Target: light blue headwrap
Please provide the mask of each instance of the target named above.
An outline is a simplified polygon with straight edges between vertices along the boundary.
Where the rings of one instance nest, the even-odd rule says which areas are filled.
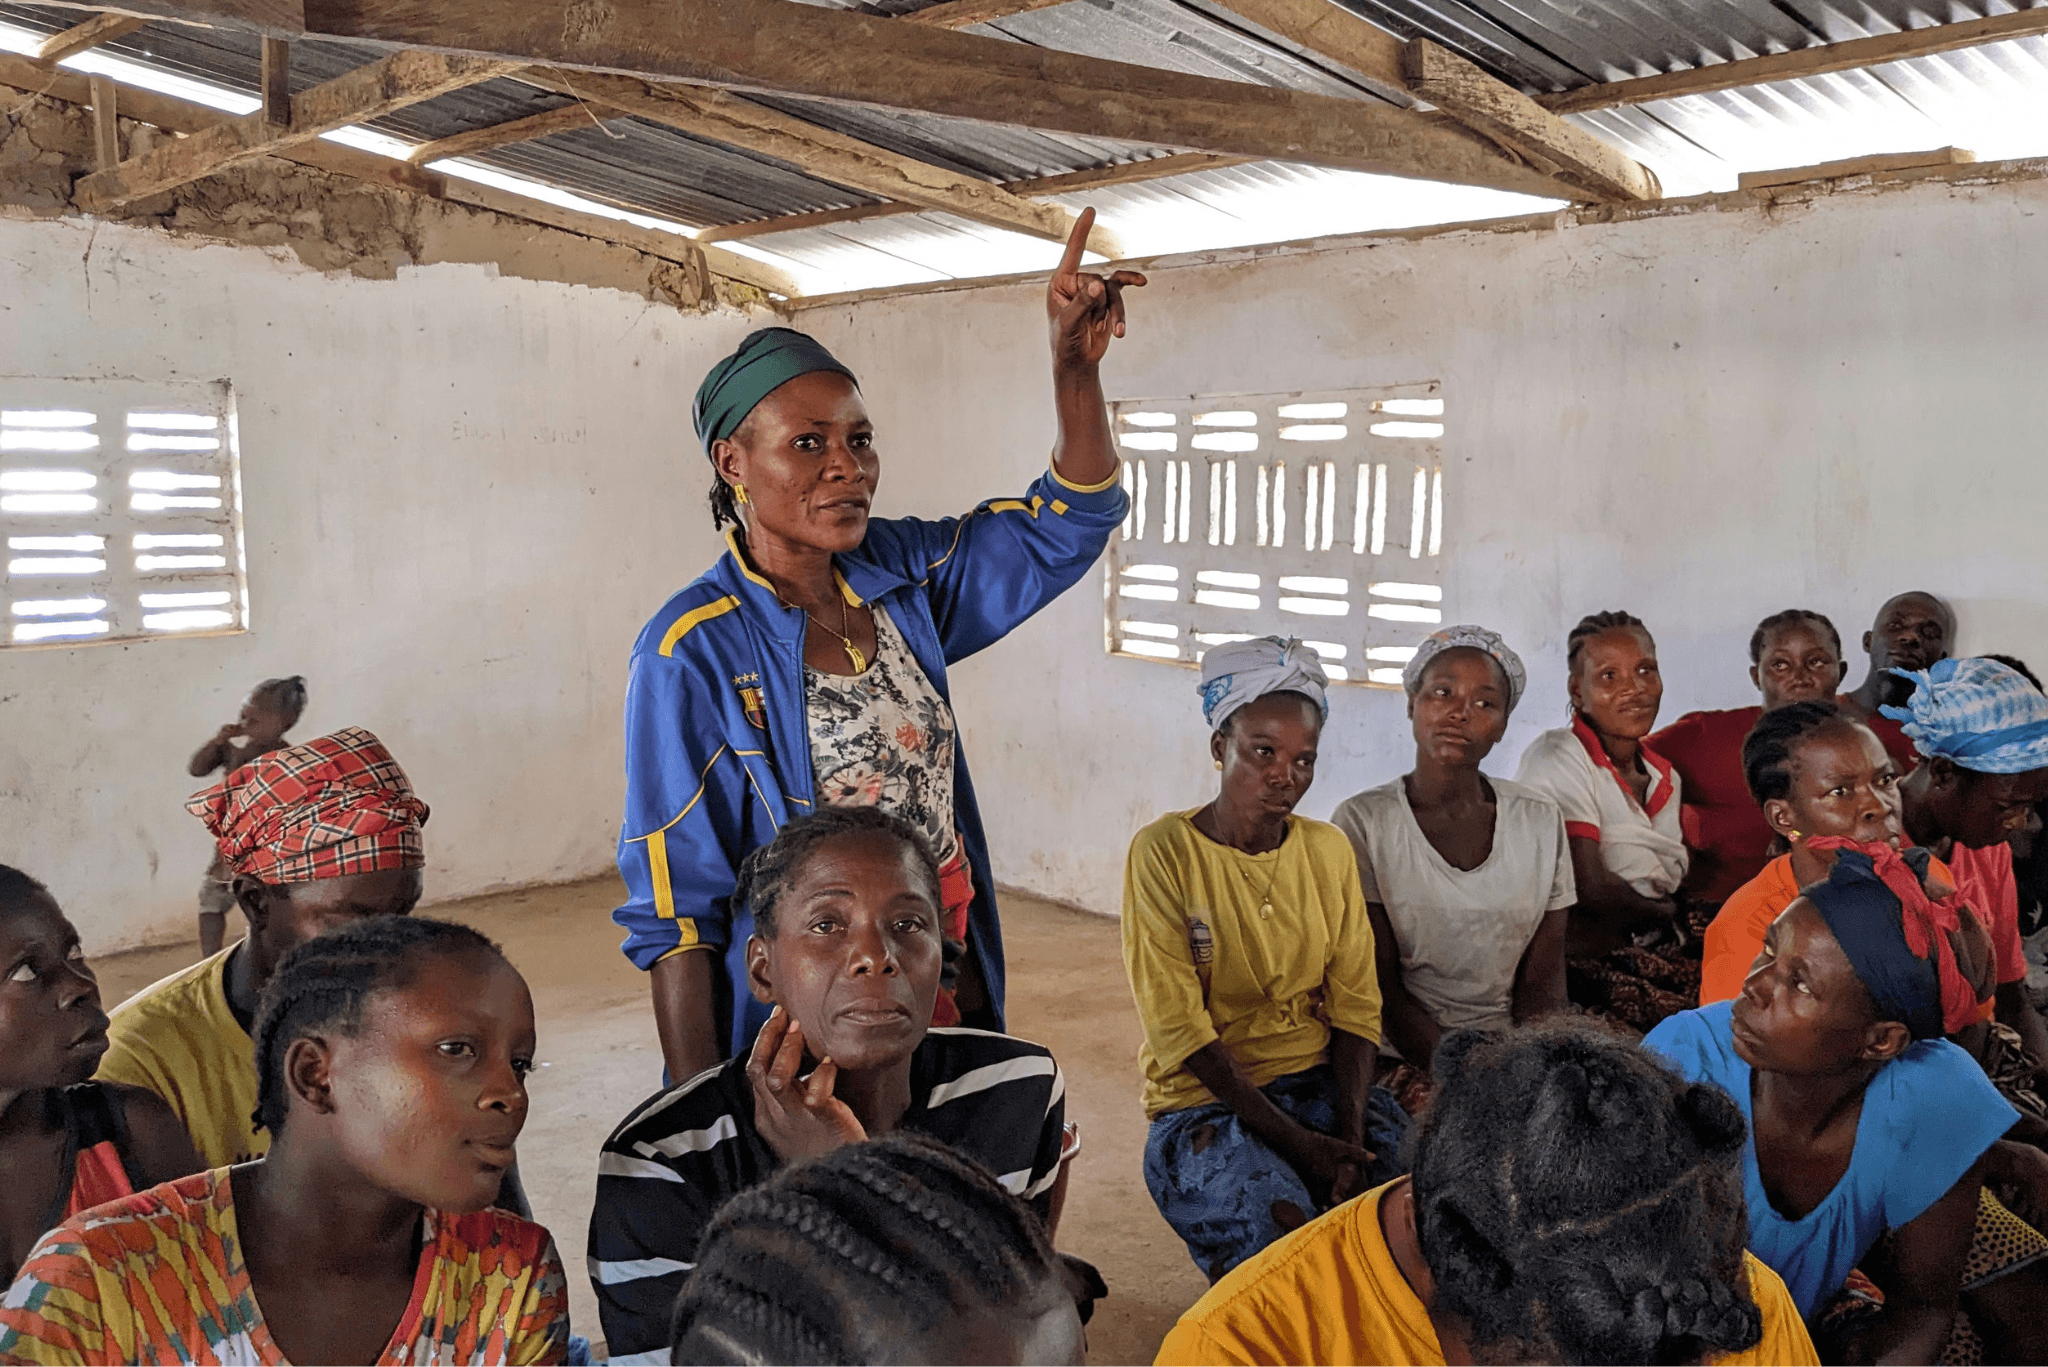
[[[1424,669],[1433,658],[1447,650],[1459,648],[1476,649],[1490,656],[1499,664],[1508,683],[1507,711],[1511,714],[1526,688],[1526,671],[1522,661],[1497,633],[1477,625],[1461,624],[1444,628],[1426,637],[1403,670],[1403,683],[1408,694],[1413,697],[1419,687]]]
[[[1214,646],[1203,655],[1203,679],[1199,686],[1205,718],[1213,730],[1219,730],[1236,710],[1268,694],[1284,691],[1300,692],[1314,701],[1326,719],[1328,679],[1315,652],[1298,640],[1268,636]]]
[[[1893,668],[1890,672],[1916,684],[1907,707],[1881,706],[1882,714],[1903,723],[1903,730],[1923,756],[1948,758],[1960,767],[1983,773],[2014,774],[2048,767],[2048,697],[2012,668],[1985,657],[1940,660],[1923,672]]]

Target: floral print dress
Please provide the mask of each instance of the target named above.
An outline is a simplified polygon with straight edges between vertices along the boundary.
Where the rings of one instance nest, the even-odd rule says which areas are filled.
[[[875,611],[876,657],[862,674],[850,676],[834,675],[805,666],[807,732],[821,806],[877,806],[904,820],[923,834],[942,870],[959,859],[959,839],[954,824],[953,795],[957,729],[952,710],[921,669],[886,610]]]

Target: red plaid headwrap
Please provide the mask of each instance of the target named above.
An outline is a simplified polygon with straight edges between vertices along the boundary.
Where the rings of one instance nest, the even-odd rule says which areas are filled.
[[[429,811],[384,745],[371,732],[353,726],[309,742],[261,755],[188,801],[186,807],[214,833],[220,854],[236,872],[273,884],[298,883],[364,872],[424,867],[422,829]]]
[[[1960,967],[1951,938],[1961,927],[1955,896],[1934,900],[1927,896],[1919,874],[1899,851],[1886,842],[1861,843],[1839,837],[1809,839],[1807,848],[1820,851],[1838,850],[1844,863],[1858,854],[1868,862],[1868,870],[1898,904],[1900,930],[1906,950],[1930,967],[1938,997],[1927,1014],[1940,1016],[1940,1030],[1934,1029],[1930,1018],[1916,1036],[1956,1033],[1979,1018],[1980,999]],[[1817,885],[1805,892],[1820,910],[1882,1010],[1895,1006],[1894,997],[1903,999],[1913,994],[1888,990],[1876,978],[1866,936],[1844,937],[1845,926],[1834,915],[1833,897],[1822,898],[1823,887]],[[1857,871],[1840,867],[1827,880],[1832,889],[1851,882]]]

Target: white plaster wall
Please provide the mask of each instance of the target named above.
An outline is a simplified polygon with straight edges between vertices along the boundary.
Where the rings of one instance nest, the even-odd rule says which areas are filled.
[[[2048,397],[2041,371],[2048,304],[2048,183],[1983,187],[1928,186],[1810,204],[1511,234],[1464,234],[1160,271],[1132,300],[1130,338],[1114,347],[1105,378],[1111,398],[1338,388],[1441,378],[1451,413],[1446,449],[1448,616],[1500,629],[1530,664],[1532,689],[1489,769],[1506,775],[1531,734],[1564,721],[1563,635],[1584,612],[1625,607],[1652,623],[1668,680],[1665,713],[1748,702],[1746,639],[1759,617],[1794,604],[1825,610],[1854,642],[1884,598],[1907,587],[1937,590],[1959,608],[1964,650],[2016,652],[2048,665],[2048,479],[2041,461]],[[956,700],[1001,879],[1102,911],[1116,910],[1128,835],[1162,811],[1204,803],[1214,792],[1190,670],[1104,655],[1099,572],[1012,638],[954,672]],[[799,317],[861,371],[887,463],[879,511],[946,512],[1021,486],[1039,466],[1052,430],[1041,291],[1014,286],[818,308]],[[1411,767],[1412,743],[1398,693],[1340,687],[1309,815]]]
[[[641,623],[718,551],[701,501],[705,467],[689,433],[688,404],[698,378],[752,323],[737,315],[690,316],[621,293],[498,277],[485,267],[434,265],[383,283],[320,274],[252,248],[205,245],[102,223],[0,221],[0,374],[233,380],[238,397],[253,629],[236,637],[0,652],[0,856],[49,882],[94,950],[189,933],[209,839],[181,803],[197,787],[184,765],[261,677],[303,673],[311,694],[298,738],[357,723],[383,736],[434,810],[427,832],[430,899],[587,875],[610,867],[620,811],[621,709],[627,652]]]

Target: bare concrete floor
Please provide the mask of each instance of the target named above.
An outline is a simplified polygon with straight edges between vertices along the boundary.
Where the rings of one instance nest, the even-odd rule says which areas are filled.
[[[1150,1201],[1140,1174],[1146,1124],[1137,1100],[1139,1028],[1122,970],[1116,922],[1010,893],[1003,900],[1012,1032],[1051,1047],[1068,1075],[1067,1109],[1084,1133],[1060,1232],[1059,1245],[1099,1266],[1113,1293],[1099,1308],[1089,1333],[1091,1363],[1148,1363],[1173,1321],[1207,1286]],[[645,980],[620,954],[609,912],[621,899],[618,883],[602,879],[579,884],[515,892],[435,906],[424,913],[474,925],[500,942],[533,989],[539,1024],[539,1063],[532,1084],[533,1111],[520,1145],[521,1170],[538,1219],[553,1232],[569,1272],[576,1332],[598,1336],[594,1301],[582,1269],[599,1144],[620,1117],[659,1086],[661,1067]],[[95,963],[109,1005],[193,959],[189,947],[110,956]]]

